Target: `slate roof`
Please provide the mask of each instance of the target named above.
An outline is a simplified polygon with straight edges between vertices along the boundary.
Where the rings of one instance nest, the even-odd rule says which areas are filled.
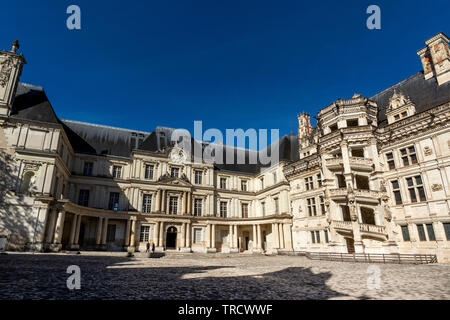
[[[381,92],[374,95],[370,99],[376,102],[378,106],[378,118],[379,126],[387,125],[386,116],[386,110],[389,105],[389,100],[393,95],[395,90],[404,94],[410,98],[416,107],[416,113],[422,112],[450,101],[450,81],[439,86],[435,77],[425,80],[423,72],[420,72],[394,85]]]
[[[43,122],[62,125],[75,152],[100,155],[111,155],[125,157],[130,157],[131,151],[135,149],[155,153],[167,153],[167,147],[172,147],[171,138],[174,128],[158,127],[152,132],[145,132],[68,120],[62,120],[58,118],[42,87],[23,83],[19,83],[11,114],[12,118]],[[374,95],[370,99],[376,102],[379,108],[378,119],[380,127],[387,124],[385,112],[389,104],[389,100],[392,96],[395,90],[406,95],[415,103],[417,113],[422,112],[450,101],[450,81],[439,86],[434,77],[428,80],[424,79],[423,71],[412,76]],[[281,137],[276,143],[279,147],[279,161],[295,161],[299,159],[297,135],[291,134]],[[246,164],[216,164],[216,169],[220,170],[253,174],[259,173],[265,166],[260,163],[254,164],[247,164],[251,153],[258,152],[251,150],[245,150]],[[236,159],[237,148],[229,146],[224,146],[223,158],[232,151]],[[200,143],[191,138],[191,146]],[[269,154],[274,145],[268,147]],[[203,148],[208,144],[203,142]],[[312,130],[317,130],[316,125]]]

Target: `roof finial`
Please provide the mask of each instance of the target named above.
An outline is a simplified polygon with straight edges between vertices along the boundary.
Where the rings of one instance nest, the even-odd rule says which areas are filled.
[[[20,41],[16,40],[12,42],[12,47],[11,52],[16,53],[16,52],[20,47],[19,42]]]

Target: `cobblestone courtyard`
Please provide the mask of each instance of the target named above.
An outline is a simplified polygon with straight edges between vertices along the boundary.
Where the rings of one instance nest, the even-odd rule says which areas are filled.
[[[320,261],[313,261],[303,257],[236,255],[169,255],[160,259],[142,257],[128,258],[124,254],[105,255],[83,253],[79,255],[55,254],[0,254],[0,299],[253,299],[273,299],[277,300],[294,299],[450,299],[450,265],[415,265],[375,264],[381,269],[380,289],[368,289],[367,280],[373,273],[367,273],[370,264]],[[69,276],[66,272],[68,265],[78,265],[81,270],[81,290],[67,290],[66,281]]]

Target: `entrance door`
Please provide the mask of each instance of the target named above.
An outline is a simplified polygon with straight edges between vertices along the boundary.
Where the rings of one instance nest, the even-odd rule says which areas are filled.
[[[348,253],[352,253],[351,254],[355,253],[354,242],[355,241],[351,238],[345,238],[346,242],[347,248]]]
[[[166,248],[169,249],[176,249],[177,231],[178,230],[174,227],[170,227],[167,231],[166,238]]]

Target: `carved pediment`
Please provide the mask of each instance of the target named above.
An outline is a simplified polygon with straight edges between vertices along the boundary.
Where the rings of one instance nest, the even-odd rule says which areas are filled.
[[[405,95],[401,92],[397,92],[395,89],[393,95],[389,100],[389,108],[390,110],[394,110],[401,107],[411,103],[411,102],[410,98]]]
[[[185,174],[183,174],[179,177],[173,177],[168,173],[164,173],[158,180],[158,182],[162,182],[162,183],[175,185],[186,186],[192,186],[191,182],[189,180]]]

